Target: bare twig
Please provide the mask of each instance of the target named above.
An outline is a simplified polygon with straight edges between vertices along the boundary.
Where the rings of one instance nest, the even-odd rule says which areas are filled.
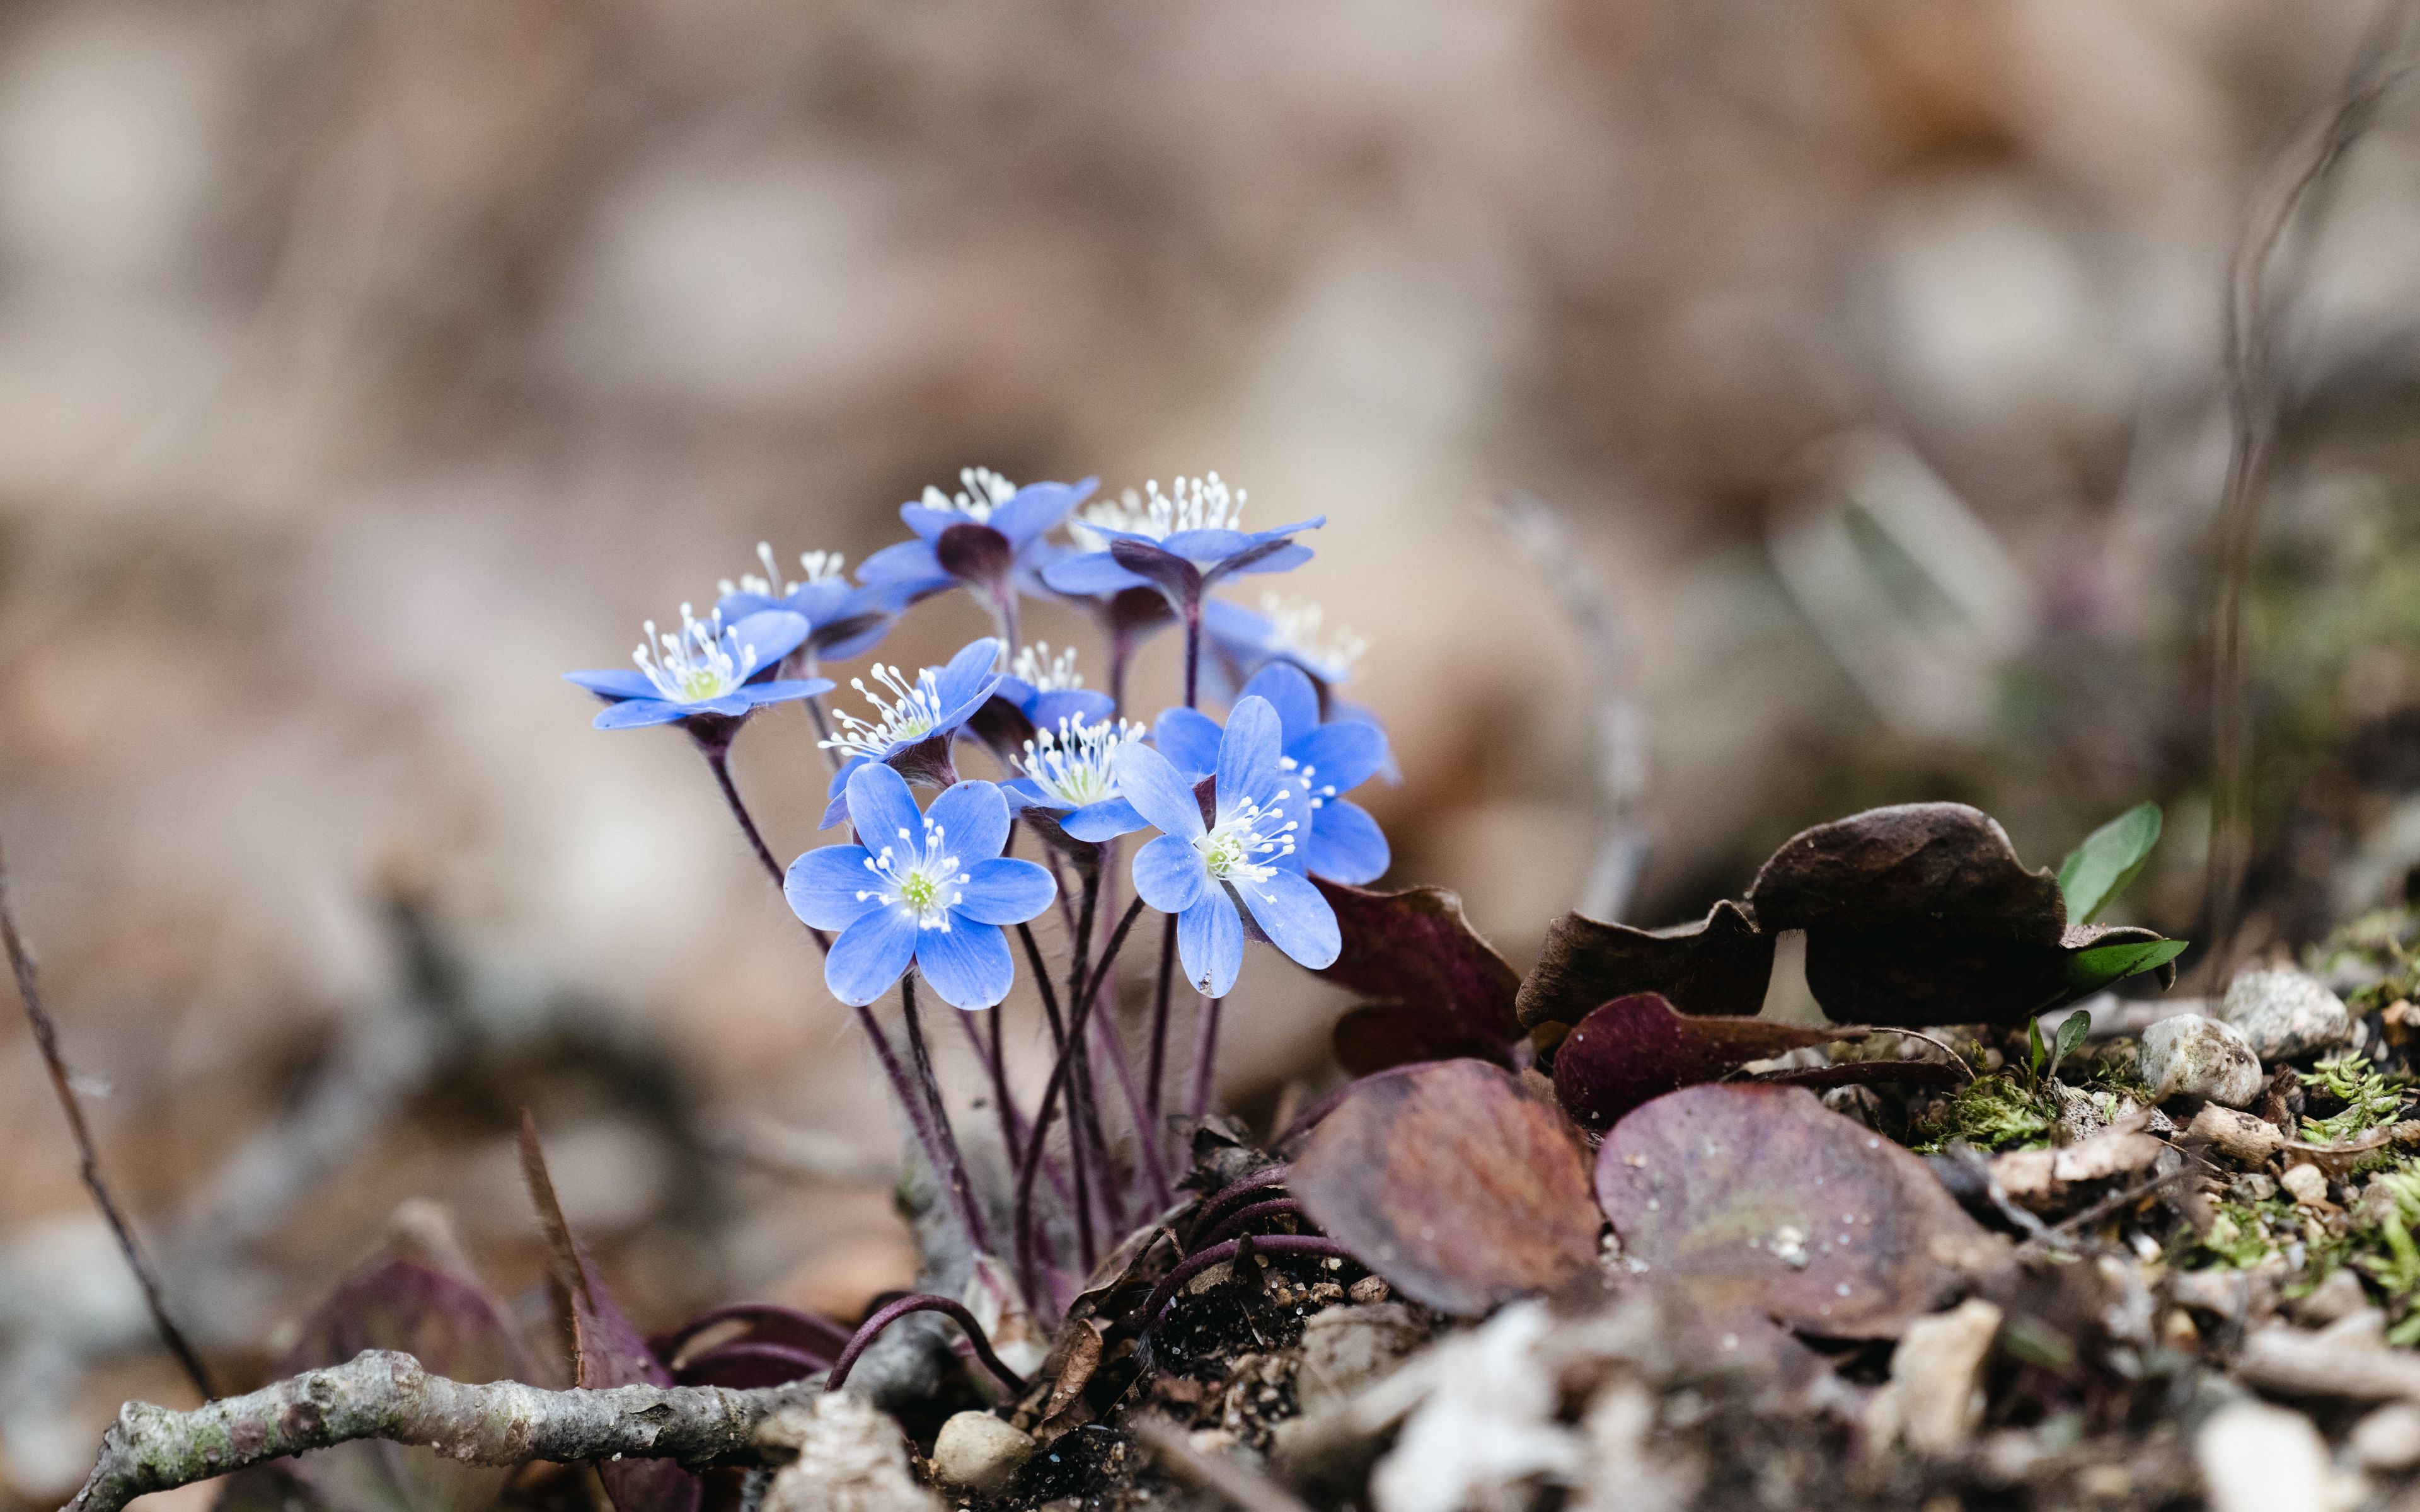
[[[2335,172],[2412,68],[2410,0],[2384,0],[2357,50],[2333,111],[2295,172],[2282,180],[2270,203],[2248,217],[2230,262],[2224,317],[2230,450],[2215,526],[2216,588],[2211,634],[2212,817],[2204,901],[2210,918],[2211,982],[2225,985],[2251,849],[2247,790],[2252,740],[2243,644],[2246,585],[2266,500],[2263,481],[2276,430],[2279,383],[2273,362],[2277,320],[2299,278],[2272,279],[2272,269],[2281,249],[2298,230],[2297,267],[2322,218]]]
[[[5,858],[0,858],[0,933],[31,1027],[77,1150],[82,1180],[112,1230],[123,1257],[137,1280],[160,1338],[205,1400],[217,1395],[209,1373],[167,1310],[161,1286],[101,1175],[96,1148],[59,1046],[55,1026],[40,998],[35,963],[20,933],[7,896]]]
[[[1607,810],[1607,829],[1577,908],[1587,917],[1617,922],[1624,916],[1647,856],[1651,838],[1642,813],[1647,771],[1644,718],[1633,692],[1632,653],[1608,589],[1588,564],[1560,513],[1529,494],[1507,493],[1497,501],[1497,520],[1547,581],[1581,637],[1592,687],[1598,779]]]
[[[1165,1418],[1145,1415],[1130,1424],[1131,1432],[1175,1473],[1248,1512],[1310,1512],[1305,1504],[1267,1475],[1232,1456],[1205,1453],[1193,1447],[1181,1428]]]
[[[101,1458],[67,1512],[117,1512],[136,1496],[206,1480],[287,1455],[368,1438],[429,1448],[467,1463],[508,1466],[539,1459],[570,1462],[623,1458],[675,1458],[689,1466],[763,1462],[755,1432],[774,1413],[815,1397],[823,1388],[801,1382],[746,1391],[716,1387],[625,1386],[612,1389],[551,1391],[510,1381],[471,1385],[428,1373],[409,1354],[367,1350],[344,1365],[312,1371],[183,1413],[139,1402],[128,1403],[103,1439]]]

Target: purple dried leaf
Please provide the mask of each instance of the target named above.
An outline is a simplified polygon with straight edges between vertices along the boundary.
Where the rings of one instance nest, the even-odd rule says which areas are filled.
[[[1449,1313],[1474,1315],[1515,1297],[1555,1290],[1590,1272],[1597,1253],[1599,1216],[1591,1202],[1582,1137],[1558,1107],[1543,1077],[1520,1076],[1481,1061],[1464,1059],[1409,1068],[1366,1080],[1322,1120],[1292,1165],[1286,1184],[1323,1230],[1410,1299]]]
[[[1598,1152],[1594,1188],[1632,1268],[1687,1288],[1713,1311],[1751,1311],[1809,1335],[1844,1338],[1894,1338],[1909,1320],[1945,1304],[1963,1287],[2009,1264],[2009,1247],[1967,1216],[1921,1160],[1874,1131],[1825,1108],[1811,1092],[1793,1087],[1720,1084],[1687,1088],[1647,1103],[1616,1124]]]
[[[672,1374],[651,1350],[644,1335],[617,1305],[566,1219],[545,1163],[534,1119],[524,1110],[520,1134],[522,1168],[551,1251],[552,1284],[572,1329],[576,1384],[583,1389],[640,1384],[674,1385]],[[598,1473],[617,1512],[696,1512],[702,1499],[703,1480],[671,1461],[624,1459],[597,1465]]]
[[[1364,1073],[1416,1060],[1468,1056],[1508,1066],[1521,1029],[1512,1009],[1519,977],[1469,924],[1456,893],[1431,887],[1383,893],[1314,878],[1336,915],[1342,951],[1320,976],[1378,1001],[1349,1012],[1337,1027],[1337,1054],[1349,1072]]]
[[[1658,994],[1636,994],[1615,999],[1593,1011],[1555,1047],[1553,1081],[1563,1109],[1585,1129],[1604,1131],[1640,1104],[1681,1088],[1719,1079],[1747,1062],[1860,1035],[1850,1032],[1799,1028],[1751,1018],[1683,1016]]]
[[[1518,991],[1518,1022],[1530,1029],[1548,1023],[1575,1024],[1608,1000],[1638,993],[1656,993],[1689,1015],[1753,1016],[1761,1010],[1770,977],[1773,947],[1740,905],[1727,901],[1716,903],[1704,920],[1679,930],[1652,932],[1568,914],[1548,929],[1538,963]]]

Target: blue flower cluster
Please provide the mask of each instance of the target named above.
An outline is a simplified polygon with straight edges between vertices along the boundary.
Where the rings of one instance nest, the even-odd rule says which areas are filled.
[[[1132,854],[1130,880],[1141,904],[1172,917],[1186,980],[1212,999],[1233,988],[1247,938],[1263,940],[1313,971],[1333,964],[1342,948],[1335,913],[1314,880],[1360,886],[1388,870],[1389,847],[1373,818],[1343,795],[1393,768],[1387,737],[1373,717],[1336,695],[1364,646],[1356,637],[1326,635],[1317,610],[1267,600],[1257,609],[1208,596],[1226,579],[1285,572],[1313,556],[1295,537],[1325,523],[1322,516],[1264,532],[1243,527],[1244,496],[1214,474],[1092,501],[1094,481],[1022,485],[977,468],[954,494],[932,487],[899,511],[913,537],[874,554],[849,581],[837,555],[806,553],[800,580],[784,581],[769,546],[757,550],[763,573],[722,583],[720,602],[702,622],[686,607],[677,635],[648,627],[634,670],[573,672],[568,679],[607,701],[598,728],[678,724],[718,757],[744,719],[772,702],[804,702],[833,764],[824,824],[848,823],[855,839],[799,855],[783,878],[791,909],[813,930],[831,932],[826,984],[842,1002],[867,1005],[913,969],[945,1002],[971,1011],[1001,1002],[1016,974],[1004,930],[1037,918],[1058,895],[1053,869],[1006,856],[1016,819],[1091,876],[1124,836],[1156,831]],[[876,663],[852,682],[868,712],[825,711],[820,664],[871,654],[907,607],[950,588],[965,588],[991,613],[1001,633],[970,642],[942,665],[911,670]],[[1111,626],[1109,692],[1086,687],[1074,651],[1018,643],[1019,599],[1032,595],[1077,604]],[[1171,624],[1187,634],[1187,700],[1145,725],[1118,705],[1140,634]],[[966,745],[991,751],[999,781],[960,776],[957,755]],[[1139,616],[1119,595],[1156,591],[1168,608]],[[1223,723],[1195,704],[1202,685],[1229,708]],[[910,783],[939,789],[920,810]],[[718,764],[741,824],[755,832]]]

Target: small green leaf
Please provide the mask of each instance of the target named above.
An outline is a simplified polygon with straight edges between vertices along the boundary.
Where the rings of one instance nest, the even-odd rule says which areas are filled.
[[[2159,967],[2175,959],[2189,946],[2187,941],[2170,939],[2113,944],[2080,950],[2068,959],[2064,982],[2071,995],[2091,992],[2130,976]]]
[[[2095,830],[2063,861],[2057,878],[2071,924],[2090,922],[2130,885],[2142,869],[2162,833],[2162,814],[2157,803],[2146,802],[2130,810]]]
[[[2081,1046],[2088,1035],[2091,1027],[2091,1014],[2083,1011],[2077,1011],[2062,1020],[2056,1030],[2046,1075],[2055,1075],[2058,1066]]]
[[[2040,1027],[2039,1019],[2028,1020],[2028,1065],[2031,1074],[2038,1080],[2044,1072],[2048,1054]]]

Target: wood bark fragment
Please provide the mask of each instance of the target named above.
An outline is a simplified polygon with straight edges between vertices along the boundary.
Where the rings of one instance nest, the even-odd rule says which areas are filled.
[[[626,1386],[603,1390],[551,1391],[514,1381],[470,1384],[427,1373],[411,1354],[367,1350],[343,1365],[311,1371],[185,1412],[131,1401],[104,1436],[99,1462],[66,1512],[117,1512],[137,1496],[205,1480],[300,1452],[367,1438],[428,1448],[472,1464],[510,1465],[535,1460],[590,1462],[619,1458],[674,1458],[690,1467],[767,1462],[786,1457],[765,1453],[757,1429],[777,1412],[815,1398],[823,1387],[804,1382],[744,1391],[715,1387]]]

